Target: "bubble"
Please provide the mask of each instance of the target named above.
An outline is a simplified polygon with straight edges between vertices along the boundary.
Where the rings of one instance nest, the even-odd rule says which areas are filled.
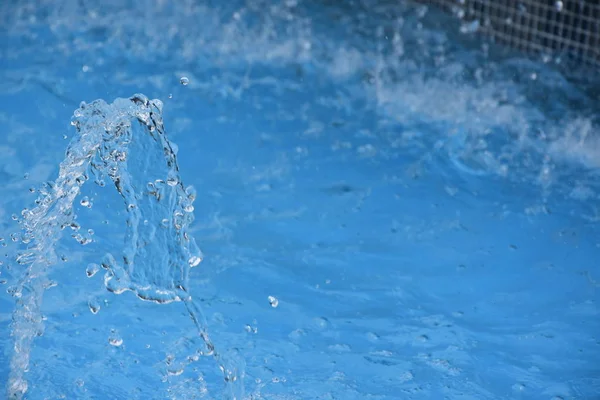
[[[171,95],[170,93],[168,96],[169,99],[172,99],[173,97],[172,93]]]
[[[268,296],[268,298],[270,305],[274,308],[276,308],[278,305],[278,299],[276,297],[272,296]]]
[[[120,338],[112,337],[110,338],[109,339],[109,344],[113,346],[118,347],[122,345],[123,344],[123,340]]]
[[[184,76],[180,78],[180,83],[185,86],[189,84],[189,79],[186,77]]]

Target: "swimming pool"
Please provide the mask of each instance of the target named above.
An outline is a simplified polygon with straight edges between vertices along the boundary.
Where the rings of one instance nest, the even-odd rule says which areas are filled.
[[[0,327],[3,351],[0,374],[12,398],[43,399],[443,399],[594,399],[600,392],[600,343],[598,247],[598,83],[565,74],[553,59],[535,62],[480,41],[438,10],[410,3],[379,1],[348,2],[304,1],[167,2],[149,1],[23,1],[2,3],[0,111],[5,133],[0,135],[0,236],[6,252],[1,264]]]

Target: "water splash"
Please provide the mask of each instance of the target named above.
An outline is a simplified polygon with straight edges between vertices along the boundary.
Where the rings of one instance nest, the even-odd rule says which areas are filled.
[[[33,339],[43,334],[41,307],[44,290],[48,285],[47,271],[58,262],[56,246],[65,228],[80,230],[73,207],[83,185],[92,177],[98,185],[104,186],[104,182],[110,180],[124,201],[127,213],[125,243],[121,254],[107,254],[100,265],[106,270],[104,280],[107,290],[117,294],[130,290],[143,300],[159,303],[183,301],[206,347],[197,353],[212,355],[217,361],[228,385],[227,397],[241,400],[243,393],[239,363],[233,363],[217,352],[207,332],[205,319],[200,308],[193,302],[188,290],[189,269],[201,263],[202,255],[193,238],[188,233],[188,226],[192,222],[196,192],[192,187],[185,187],[180,177],[174,147],[166,136],[162,119],[162,103],[158,100],[150,100],[140,94],[127,99],[117,99],[110,105],[100,99],[89,104],[84,103],[75,111],[72,123],[78,132],[69,145],[57,179],[44,185],[33,209],[23,211],[21,240],[28,247],[18,256],[18,262],[27,268],[16,287],[14,296],[18,299],[13,315],[12,332],[14,339],[14,351],[11,363],[8,391],[9,399],[21,399],[27,391],[26,373]],[[82,235],[73,234],[76,239]]]

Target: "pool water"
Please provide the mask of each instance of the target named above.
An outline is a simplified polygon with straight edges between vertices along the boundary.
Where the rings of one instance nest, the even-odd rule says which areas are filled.
[[[0,376],[11,399],[596,399],[600,392],[600,292],[599,250],[600,87],[593,74],[564,66],[567,61],[548,56],[534,61],[481,40],[440,11],[408,2],[386,1],[263,0],[209,1],[4,1],[0,6],[0,186],[0,235],[4,252],[0,267]],[[91,158],[108,162],[97,171],[76,156],[101,144]],[[142,186],[162,179],[162,202]],[[202,263],[192,268],[185,262],[197,255],[193,240],[202,251]],[[119,122],[132,142],[119,142],[114,126]],[[138,93],[162,103],[128,101]],[[182,227],[173,228],[178,210],[185,216]],[[85,174],[90,179],[77,185],[75,179]]]

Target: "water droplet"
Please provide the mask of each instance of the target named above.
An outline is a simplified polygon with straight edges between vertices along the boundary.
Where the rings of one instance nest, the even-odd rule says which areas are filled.
[[[196,267],[202,260],[202,258],[197,256],[193,256],[189,258],[188,262],[191,268],[192,267]]]
[[[45,289],[49,289],[53,287],[55,287],[59,284],[55,281],[48,281],[43,285]]]
[[[88,302],[88,306],[90,310],[94,315],[98,313],[99,312],[101,307],[97,300],[93,299]]]
[[[189,79],[186,77],[184,76],[180,78],[180,83],[185,86],[189,84]]]
[[[518,8],[520,14],[523,15],[527,13],[527,9],[525,5],[521,3],[519,3]]]
[[[189,200],[193,202],[196,199],[197,195],[196,189],[192,186],[191,185],[186,187],[185,192]]]
[[[276,308],[278,305],[278,299],[276,297],[272,296],[268,296],[268,298],[270,305],[274,308]]]
[[[22,294],[20,290],[19,290],[17,286],[9,286],[6,290],[7,293],[16,298],[21,298]]]
[[[12,219],[12,220],[16,221],[18,220],[18,216],[17,215],[13,213],[11,217]]]
[[[99,271],[100,267],[99,265],[94,263],[90,263],[87,267],[86,270],[86,274],[88,278],[90,278],[92,277]]]
[[[561,12],[563,10],[563,6],[564,6],[563,2],[559,0],[555,2],[555,9],[559,12]]]
[[[426,335],[424,334],[417,337],[417,339],[418,341],[423,342],[427,342],[429,339],[430,338]]]
[[[172,93],[171,95],[170,93],[168,96],[169,99],[172,99],[173,97]]]
[[[182,369],[184,368],[181,368],[177,369],[173,369],[175,370],[170,369],[167,371],[168,375],[173,376],[178,376],[182,374],[184,370]]]
[[[170,174],[170,175],[167,179],[167,184],[172,187],[177,185],[178,184],[178,180],[175,174]]]
[[[460,32],[464,34],[469,34],[476,33],[479,29],[480,25],[479,20],[475,20],[467,23],[463,23],[460,28]]]
[[[81,199],[80,204],[85,207],[91,208],[91,203],[88,197],[89,196],[85,196]]]
[[[109,339],[109,344],[113,346],[118,347],[122,345],[123,344],[123,340],[120,338],[112,337],[110,338]]]

